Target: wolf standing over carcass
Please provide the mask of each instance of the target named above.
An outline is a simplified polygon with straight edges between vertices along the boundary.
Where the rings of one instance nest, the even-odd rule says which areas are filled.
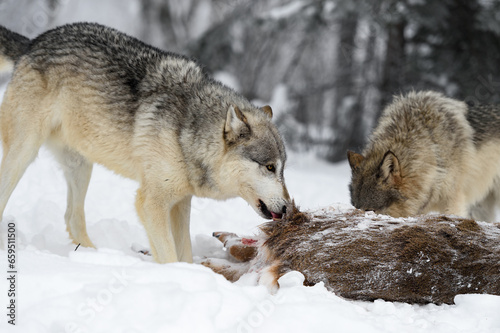
[[[41,145],[46,143],[62,166],[68,186],[68,202],[65,217],[68,232],[75,243],[90,247],[94,246],[87,235],[84,213],[84,201],[94,161],[125,177],[137,180],[140,184],[136,199],[137,212],[146,230],[154,258],[158,262],[192,261],[191,244],[189,232],[190,204],[192,195],[223,200],[232,197],[241,196],[264,218],[280,218],[290,199],[282,176],[286,158],[283,142],[275,126],[271,123],[272,111],[269,106],[257,108],[239,94],[208,77],[199,65],[187,58],[162,51],[110,28],[95,24],[81,23],[62,26],[47,32],[32,40],[0,27],[0,68],[10,67],[14,70],[0,109],[0,130],[3,143],[3,157],[0,176],[0,216],[4,210],[9,198],[28,165],[34,160]]]
[[[482,221],[492,221],[495,217],[494,210],[499,198],[500,182],[500,107],[491,105],[469,107],[466,103],[448,98],[439,93],[429,92],[413,92],[398,98],[384,110],[379,122],[362,154],[348,152],[348,157],[352,172],[352,180],[350,186],[352,204],[357,208],[400,217],[422,214],[433,211],[473,218]]]

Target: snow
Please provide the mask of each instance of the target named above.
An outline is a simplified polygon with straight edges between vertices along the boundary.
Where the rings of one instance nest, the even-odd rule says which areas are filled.
[[[305,4],[301,1],[294,1],[296,2],[291,2],[283,6],[274,8],[265,13],[260,16],[263,18],[268,18],[276,20],[284,19],[286,18],[294,15],[304,8]]]
[[[285,114],[288,109],[289,111],[291,105],[289,95],[288,87],[283,84],[278,84],[273,90],[272,96],[269,104],[273,107],[273,117],[276,119]]]
[[[64,215],[66,200],[65,183],[61,171],[47,150],[42,149],[37,160],[30,166],[13,194],[5,212],[0,234],[3,244],[0,250],[0,267],[7,272],[7,223],[15,223],[17,232],[17,318],[15,327],[7,323],[8,285],[5,277],[0,280],[0,303],[3,310],[0,332],[303,332],[468,332],[500,333],[500,297],[488,295],[460,295],[455,298],[456,305],[414,305],[381,301],[367,302],[345,300],[327,291],[322,284],[304,288],[302,273],[290,272],[279,279],[281,287],[275,294],[270,294],[266,287],[256,284],[256,275],[248,274],[234,285],[202,265],[181,263],[161,265],[154,263],[151,258],[135,252],[130,247],[148,247],[147,238],[134,210],[135,182],[119,177],[99,166],[95,166],[86,202],[89,236],[99,249],[75,248],[65,230]],[[336,209],[350,209],[347,185],[351,174],[347,163],[329,164],[306,154],[291,154],[285,175],[290,193],[301,208],[314,209],[334,205]],[[199,262],[204,256],[224,257],[220,242],[210,236],[212,232],[221,230],[250,235],[263,220],[240,198],[224,202],[195,198],[193,202],[191,228],[195,260]]]
[[[109,0],[105,1],[87,0],[73,0],[70,2],[67,0],[59,0],[61,4],[57,13],[54,17],[54,21],[50,23],[52,27],[74,22],[93,22],[106,25],[136,37],[139,37],[141,24],[136,20],[142,6],[139,0]],[[135,24],[131,23],[136,22]]]
[[[239,82],[237,78],[232,74],[224,71],[214,72],[213,77],[214,79],[233,89],[238,92],[241,91],[241,87]]]

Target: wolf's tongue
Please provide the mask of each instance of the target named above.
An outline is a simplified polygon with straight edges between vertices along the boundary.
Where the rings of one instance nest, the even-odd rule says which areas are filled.
[[[282,214],[278,213],[270,212],[272,216],[273,219],[280,219],[282,218]]]

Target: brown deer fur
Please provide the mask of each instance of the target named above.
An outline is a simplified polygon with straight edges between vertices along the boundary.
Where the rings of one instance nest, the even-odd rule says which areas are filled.
[[[246,254],[237,258],[239,262],[207,259],[204,263],[233,282],[246,272],[257,271],[261,276],[260,280],[272,288],[278,287],[278,279],[287,272],[294,270],[299,271],[305,276],[304,286],[324,282],[327,288],[342,297],[359,300],[373,300],[377,299],[413,303],[445,303],[452,304],[456,294],[481,293],[500,295],[500,224],[479,223],[472,220],[440,215],[430,215],[413,218],[397,219],[359,210],[337,211],[330,209],[304,214],[294,207],[293,212],[282,220],[261,225],[261,233],[255,237],[256,243],[247,242],[233,234],[215,233],[227,246],[231,254]]]

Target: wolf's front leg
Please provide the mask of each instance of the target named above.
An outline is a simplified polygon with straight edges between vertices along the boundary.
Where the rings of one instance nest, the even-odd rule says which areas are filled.
[[[171,218],[172,203],[167,201],[160,191],[143,186],[137,190],[136,203],[136,208],[140,219],[144,226],[151,246],[151,252],[155,260],[159,263],[164,263],[177,262],[179,259],[177,253]]]
[[[458,189],[456,193],[454,198],[450,200],[450,202],[446,208],[444,209],[444,213],[446,214],[455,215],[461,217],[467,218],[470,217],[469,214],[468,206],[465,194],[463,190],[459,189]]]
[[[479,201],[470,207],[468,217],[478,221],[494,222],[496,216],[495,211],[498,201],[499,195],[498,191],[494,188],[487,194],[485,198]]]
[[[190,229],[189,231],[190,223],[191,196],[186,197],[173,206],[170,212],[170,219],[172,227],[172,233],[176,243],[176,249],[179,261],[187,262],[192,264],[192,250],[190,234]]]

